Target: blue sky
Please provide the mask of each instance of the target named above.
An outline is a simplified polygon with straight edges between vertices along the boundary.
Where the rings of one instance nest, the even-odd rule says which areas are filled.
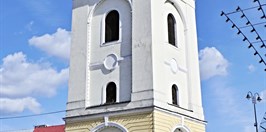
[[[71,35],[71,14],[72,0],[0,0],[0,77],[1,81],[0,98],[0,117],[15,116],[43,113],[54,111],[64,110],[66,106],[67,96],[67,88],[69,61],[69,51]],[[266,66],[258,63],[259,58],[253,55],[254,51],[247,48],[248,44],[242,41],[243,37],[236,35],[236,29],[232,29],[230,23],[225,23],[226,18],[220,16],[221,11],[229,12],[235,10],[238,6],[245,8],[256,6],[251,0],[196,0],[197,27],[198,35],[199,54],[201,69],[201,82],[204,108],[206,121],[208,121],[207,132],[250,132],[255,130],[253,126],[254,120],[253,107],[251,101],[244,98],[248,91],[258,92],[265,100],[257,104],[258,121],[260,122],[266,110],[266,72],[263,71]],[[46,124],[51,125],[62,124],[65,112],[55,114],[26,118],[22,118],[6,120],[0,120],[0,131],[9,130],[26,129],[30,129],[35,125]],[[252,22],[257,22],[260,12],[255,10],[247,13],[252,17]],[[266,32],[265,28],[258,28],[265,40],[266,38]],[[238,15],[231,16],[237,23],[242,24]],[[261,54],[265,54],[265,50],[260,50]]]

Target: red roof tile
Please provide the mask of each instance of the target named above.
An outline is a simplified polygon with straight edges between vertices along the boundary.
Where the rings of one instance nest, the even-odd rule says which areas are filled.
[[[40,127],[36,127],[33,132],[65,132],[65,125],[58,125],[56,126],[52,126]]]

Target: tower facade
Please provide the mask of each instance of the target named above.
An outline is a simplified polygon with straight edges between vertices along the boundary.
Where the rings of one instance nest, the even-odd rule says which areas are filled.
[[[206,123],[204,120],[201,98],[196,28],[195,11],[195,0],[86,0],[73,0],[72,21],[72,37],[69,88],[67,107],[67,112],[65,120],[66,124],[66,131],[73,132],[127,132],[140,131],[147,132],[151,131],[160,132],[204,132]]]

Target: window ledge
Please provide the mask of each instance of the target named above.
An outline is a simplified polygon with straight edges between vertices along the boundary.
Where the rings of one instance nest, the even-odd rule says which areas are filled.
[[[181,109],[184,110],[191,112],[193,112],[193,110],[188,109],[181,107],[178,105],[170,103],[167,104]]]
[[[180,50],[180,46],[176,45],[173,45],[168,42],[165,42],[165,45],[169,45],[169,47],[172,47],[174,49]]]
[[[121,41],[119,40],[114,40],[116,41],[106,42],[102,43],[101,46],[102,47],[108,46],[112,45],[121,44]]]
[[[106,103],[98,105],[97,105],[86,107],[86,109],[94,108],[107,106],[116,105],[129,103],[131,101],[125,101],[123,102],[118,102],[110,103]]]

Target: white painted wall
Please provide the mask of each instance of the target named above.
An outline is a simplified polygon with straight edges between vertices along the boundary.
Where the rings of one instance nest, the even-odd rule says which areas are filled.
[[[129,101],[131,97],[131,92],[132,84],[131,86],[132,78],[132,62],[132,41],[131,15],[131,8],[130,3],[124,0],[105,0],[97,5],[91,12],[92,13],[92,18],[88,26],[91,26],[89,37],[90,37],[90,41],[88,43],[88,50],[89,48],[88,57],[89,59],[87,68],[91,65],[97,63],[102,63],[105,58],[110,54],[114,54],[118,56],[124,58],[119,63],[118,67],[111,71],[107,70],[103,65],[100,65],[96,68],[88,70],[87,74],[88,74],[87,78],[88,80],[86,101],[87,105],[85,106],[92,106],[104,104],[106,101],[106,87],[109,82],[113,82],[116,83],[117,89],[117,102]],[[118,41],[115,41],[106,43],[104,42],[105,26],[105,19],[108,13],[113,10],[119,11],[120,25],[120,37]]]
[[[153,72],[154,76],[153,80],[155,100],[155,105],[160,106],[167,109],[180,112],[200,119],[204,119],[202,106],[201,101],[201,91],[199,75],[199,69],[197,43],[196,25],[195,16],[195,10],[194,1],[190,0],[184,1],[173,0],[163,1],[157,0],[153,0],[151,6],[152,4],[152,38],[153,68]],[[178,47],[174,47],[167,42],[168,38],[167,33],[167,16],[170,12],[173,14],[176,20],[177,24],[177,39]],[[188,110],[193,110],[193,112],[188,112],[175,107],[166,104],[172,102],[171,87],[173,84],[177,84],[179,91],[180,103],[180,107],[184,108]],[[171,68],[168,64],[164,63],[171,60],[171,59],[175,59],[179,68],[179,70],[175,73],[172,72]]]
[[[86,73],[87,45],[87,19],[88,5],[87,0],[73,0],[72,19],[72,37],[70,59],[70,75],[69,84],[68,95],[67,110],[71,110],[75,109],[84,108],[85,104],[85,94],[84,94],[86,90],[85,85],[86,87]],[[69,114],[68,112],[67,115]]]
[[[152,19],[155,21],[152,21],[153,45],[152,49],[154,54],[153,55],[153,67],[154,79],[155,99],[159,101],[164,102],[172,103],[172,91],[171,89],[173,84],[176,84],[178,87],[180,95],[180,106],[187,108],[188,101],[187,88],[187,82],[188,84],[187,75],[187,68],[186,49],[187,45],[185,41],[184,30],[184,25],[182,20],[180,14],[173,5],[169,2],[165,3],[162,1],[153,1],[152,6],[153,4],[153,8]],[[176,36],[177,40],[177,47],[173,46],[168,43],[168,34],[167,17],[169,13],[173,14],[176,20],[177,32]],[[178,70],[176,73],[172,72],[171,67],[168,63],[172,60],[171,59],[175,60],[179,68],[185,71]]]
[[[150,106],[154,105],[204,120],[201,99],[201,90],[200,86],[196,28],[195,15],[195,0],[133,0],[73,0],[74,5],[73,10],[72,32],[73,32],[72,40],[70,70],[69,92],[68,105],[68,112],[67,116],[72,116],[82,114],[90,114],[109,111],[127,109]],[[114,9],[120,13],[120,23],[121,33],[119,41],[105,45],[103,43],[104,19],[107,13]],[[83,110],[86,107],[105,104],[105,89],[107,84],[112,81],[115,82],[118,89],[117,96],[117,102],[132,101],[127,105],[116,107]],[[174,14],[177,24],[177,39],[178,47],[174,47],[168,43],[167,16],[170,13]],[[105,69],[103,65],[100,65],[108,54],[115,54],[119,57],[125,58],[119,64],[117,68],[110,72]],[[177,84],[179,91],[180,103],[180,107],[190,110],[195,112],[190,112],[168,104],[172,102],[172,97],[171,88],[173,84]],[[176,61],[178,70],[175,73],[169,64],[173,59]],[[98,67],[90,68],[95,64],[99,64]],[[78,111],[73,108],[78,108],[83,109]]]

